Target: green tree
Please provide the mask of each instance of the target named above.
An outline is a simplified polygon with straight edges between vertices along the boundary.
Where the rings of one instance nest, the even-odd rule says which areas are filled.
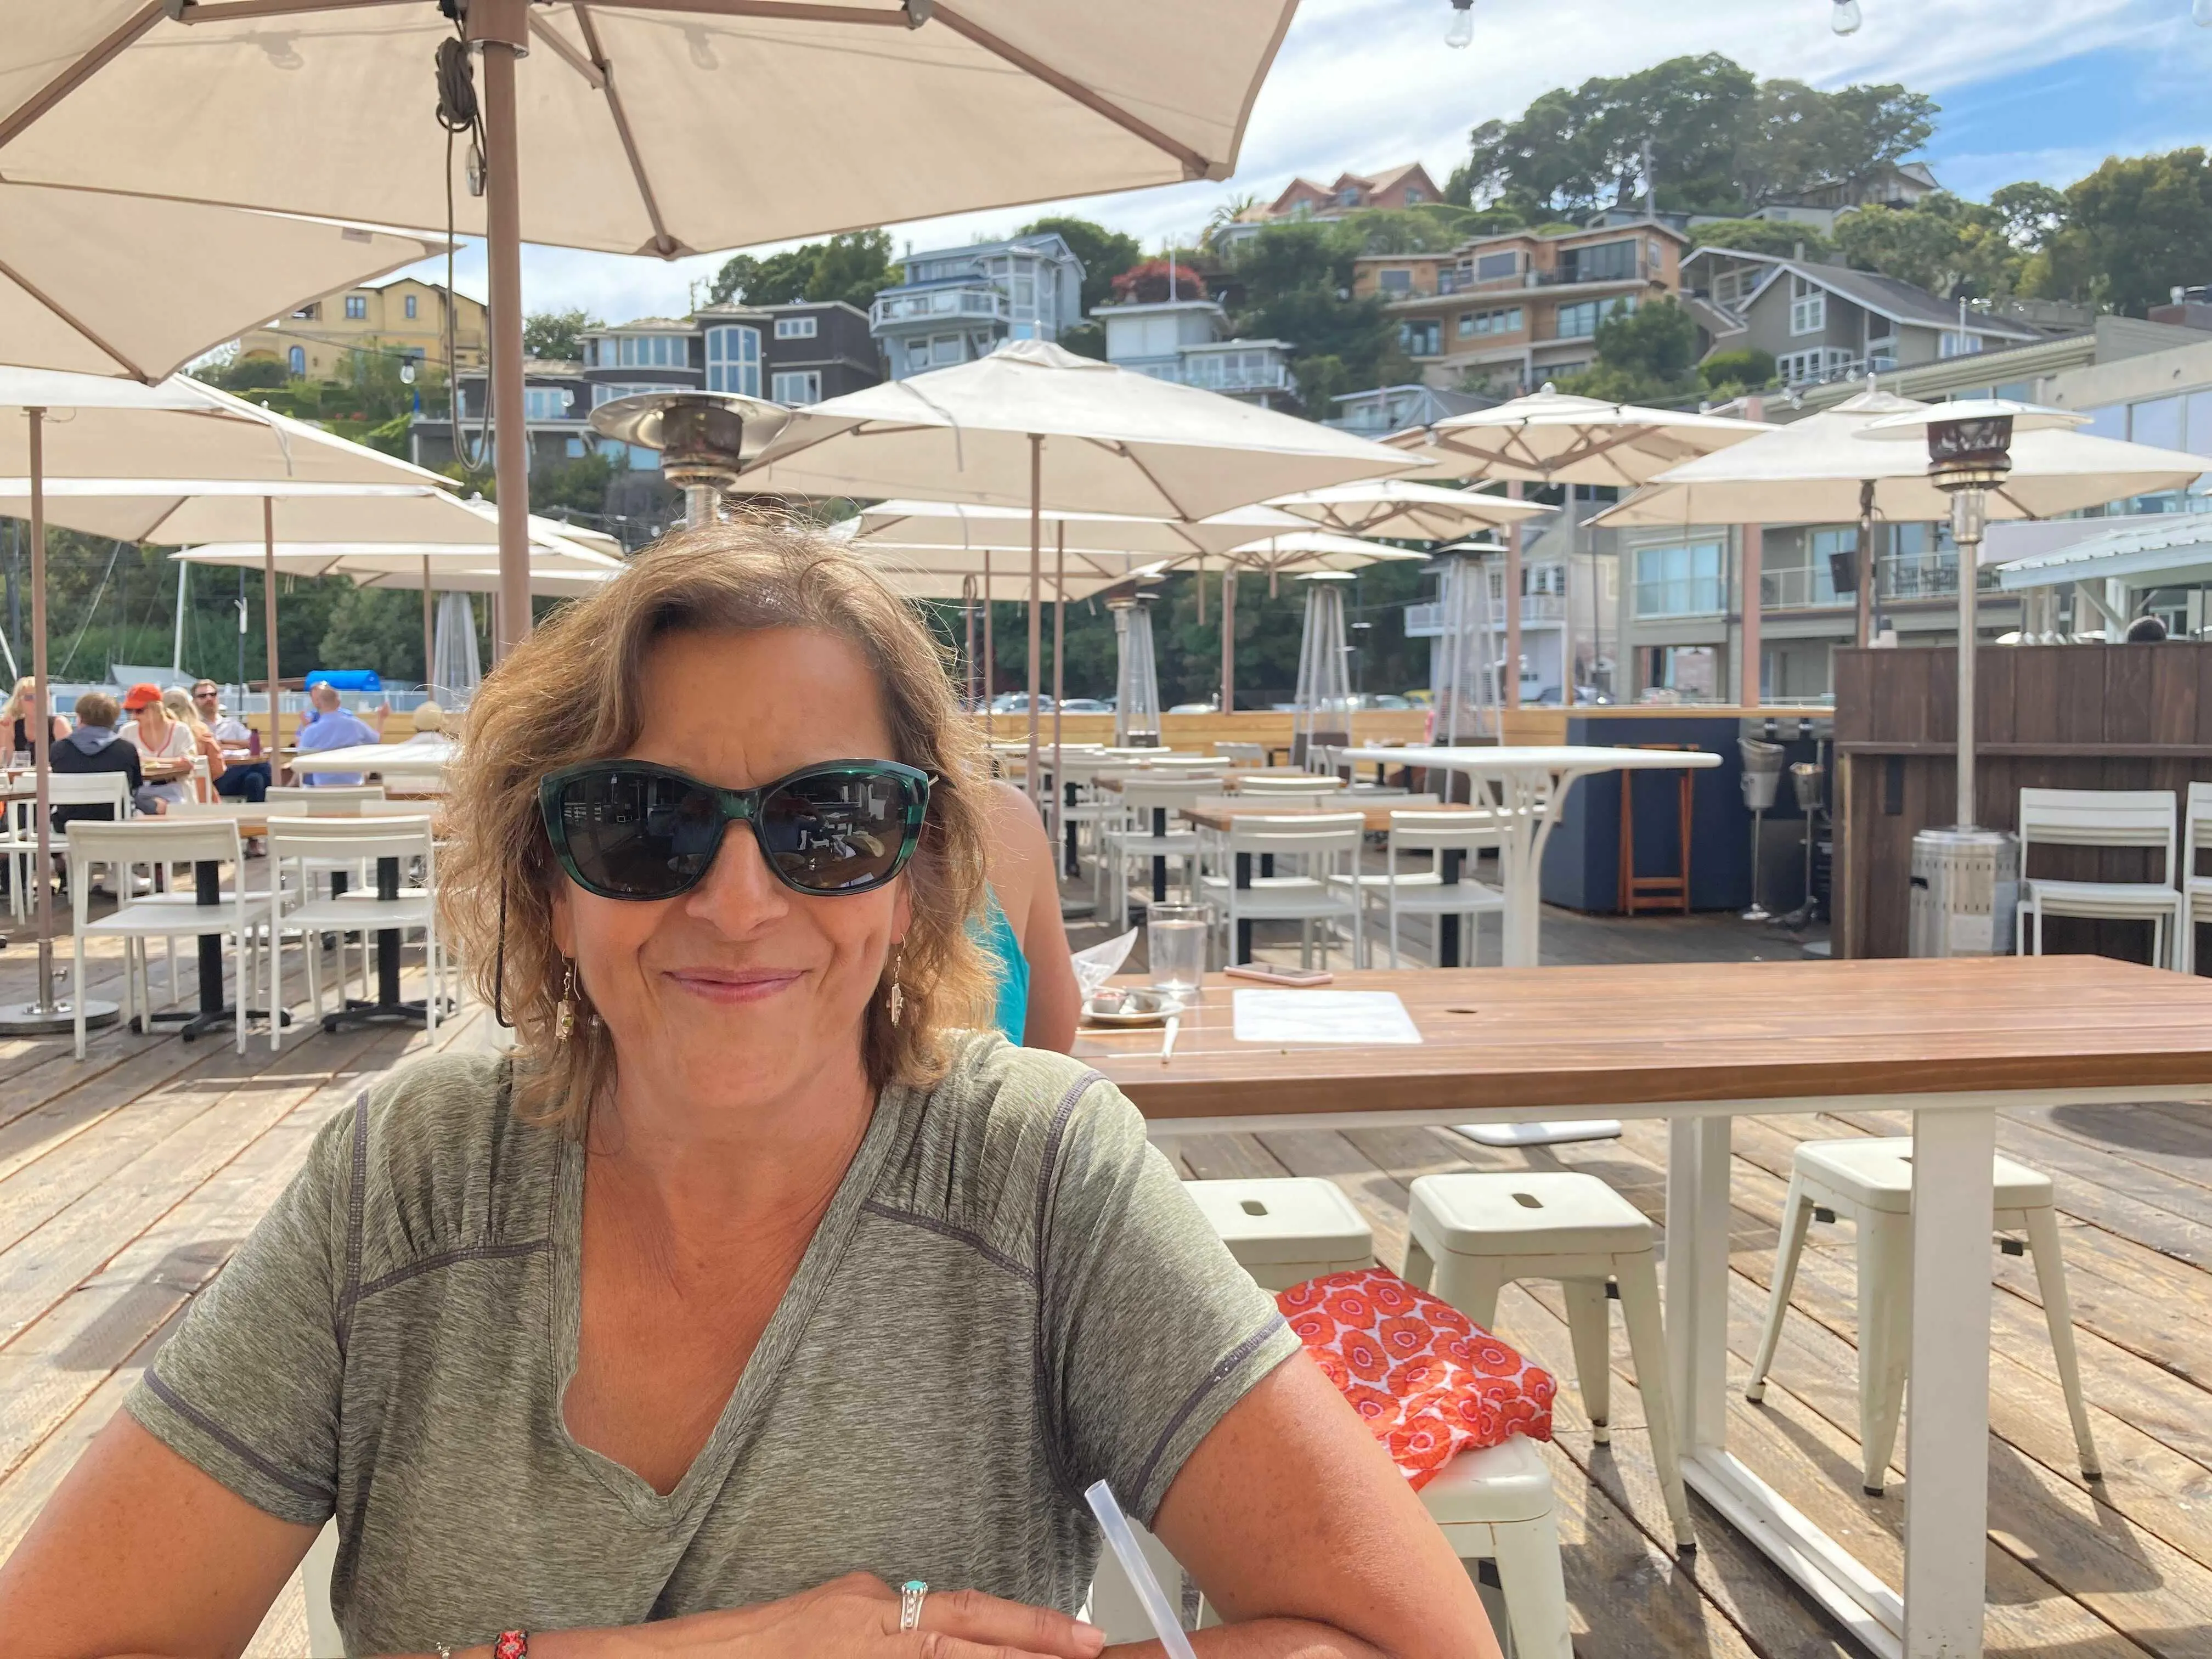
[[[2042,183],[2025,181],[2006,185],[1992,192],[1989,205],[2002,216],[2003,231],[2008,241],[2026,252],[2042,250],[2067,222],[2069,206],[2065,192]]]
[[[1832,252],[1833,243],[1814,226],[1757,219],[1723,219],[1692,226],[1688,234],[1692,247],[1715,246],[1786,258],[1796,257],[1801,249],[1808,258],[1824,258]]]
[[[2112,159],[2068,189],[2066,221],[2032,263],[2021,287],[2037,295],[2100,305],[2125,314],[2142,317],[2151,306],[2166,303],[2172,288],[2201,283],[2212,268],[2212,164],[2203,149],[2191,147],[2161,155]]]
[[[724,263],[709,288],[710,302],[718,305],[738,302],[758,305],[787,304],[804,299],[806,283],[812,271],[812,244],[760,258],[746,254],[736,254]]]
[[[532,313],[526,316],[523,343],[526,356],[538,359],[574,362],[580,360],[582,353],[580,336],[583,331],[602,326],[602,320],[578,308],[565,311]]]
[[[1652,403],[1683,398],[1698,389],[1696,326],[1686,311],[1671,297],[1648,301],[1632,312],[1616,311],[1599,322],[1595,337],[1595,355],[1591,368],[1563,382],[1562,390],[1622,403]]]
[[[1134,236],[1106,228],[1091,221],[1065,216],[1042,218],[1022,227],[1019,234],[1057,234],[1085,267],[1079,305],[1086,317],[1092,307],[1108,301],[1113,279],[1142,261],[1144,256],[1141,245]]]
[[[1910,282],[1942,298],[2005,296],[2014,291],[2022,273],[2023,255],[2008,237],[2005,215],[1990,205],[1967,202],[1947,191],[1936,191],[1910,207],[1865,207],[1838,216],[1833,234],[1837,250],[1850,264]]]
[[[336,597],[318,646],[319,666],[371,668],[387,680],[420,682],[425,678],[420,592],[394,589],[356,587],[348,583]]]
[[[709,288],[710,302],[719,305],[737,301],[754,305],[842,301],[866,311],[878,291],[898,281],[897,268],[890,261],[891,241],[887,231],[872,229],[843,234],[761,258],[740,253],[726,261]]]
[[[286,365],[276,356],[239,356],[224,363],[204,371],[200,377],[214,386],[236,392],[283,387],[290,378]]]
[[[1363,246],[1358,231],[1339,223],[1290,222],[1269,226],[1240,246],[1231,273],[1244,285],[1243,299],[1231,318],[1237,334],[1249,338],[1279,338],[1293,343],[1292,368],[1299,381],[1301,402],[1307,414],[1316,417],[1331,413],[1328,398],[1340,392],[1368,389],[1409,376],[1411,363],[1396,344],[1396,331],[1378,296],[1352,298],[1352,260]]]
[[[531,510],[564,517],[569,511],[593,517],[605,514],[607,489],[615,470],[609,456],[595,453],[553,465],[533,466],[530,475]]]
[[[1863,184],[1922,147],[1933,134],[1938,107],[1929,97],[1896,84],[1856,85],[1826,93],[1795,81],[1779,80],[1762,83],[1748,123],[1738,139],[1733,177],[1745,200],[1753,204],[1831,182]]]
[[[1710,355],[1698,364],[1698,375],[1710,395],[1723,398],[1764,388],[1771,384],[1777,373],[1777,362],[1772,353],[1756,348],[1743,348]]]

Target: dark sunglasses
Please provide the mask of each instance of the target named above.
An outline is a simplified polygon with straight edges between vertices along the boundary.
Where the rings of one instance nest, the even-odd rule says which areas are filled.
[[[659,764],[615,760],[589,763],[550,775],[540,782],[540,814],[562,868],[584,890],[611,899],[650,901],[675,897],[699,883],[712,866],[728,824],[739,819],[750,823],[767,866],[787,888],[807,896],[850,896],[878,889],[896,878],[920,840],[933,778],[915,768],[881,760],[841,760],[809,766],[753,790],[723,789]]]

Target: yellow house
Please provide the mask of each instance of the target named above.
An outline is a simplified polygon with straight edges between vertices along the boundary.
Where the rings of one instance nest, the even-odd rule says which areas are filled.
[[[285,363],[291,375],[313,380],[342,377],[351,353],[368,345],[417,362],[445,365],[445,287],[412,276],[398,276],[348,289],[313,301],[240,337],[240,357],[272,357]],[[465,295],[454,295],[454,351],[463,369],[484,363],[487,337],[485,306]]]

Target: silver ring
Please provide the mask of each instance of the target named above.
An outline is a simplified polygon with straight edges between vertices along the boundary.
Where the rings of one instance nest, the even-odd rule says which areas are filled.
[[[900,1616],[899,1629],[902,1632],[913,1631],[919,1628],[924,1602],[928,1593],[928,1586],[925,1582],[915,1578],[900,1585]]]

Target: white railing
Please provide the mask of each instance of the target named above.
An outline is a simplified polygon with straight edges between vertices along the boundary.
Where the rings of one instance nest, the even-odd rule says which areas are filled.
[[[924,318],[981,317],[1001,319],[1009,316],[1010,302],[1006,295],[987,284],[946,289],[921,294],[885,295],[875,300],[871,308],[872,326]]]

